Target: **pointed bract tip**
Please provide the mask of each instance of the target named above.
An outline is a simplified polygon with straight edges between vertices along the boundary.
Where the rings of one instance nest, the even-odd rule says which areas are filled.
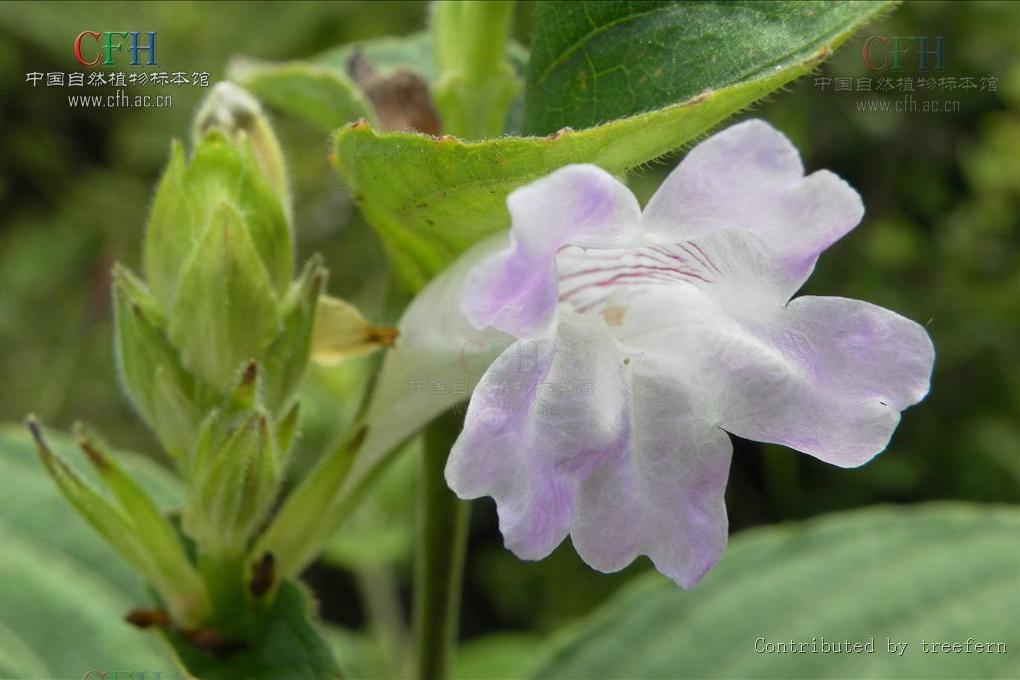
[[[251,359],[247,364],[242,375],[240,383],[241,387],[250,387],[257,381],[258,373],[258,364],[255,359]]]
[[[145,629],[152,627],[157,627],[164,628],[170,625],[170,618],[166,612],[159,610],[150,610],[136,609],[129,612],[124,618],[125,621],[138,628]]]
[[[45,446],[45,443],[42,436],[41,425],[34,414],[28,414],[24,420],[24,423],[31,433],[34,439],[37,444]]]
[[[399,332],[398,328],[379,326],[370,326],[366,332],[366,340],[374,344],[377,344],[383,347],[390,348],[394,346],[396,340],[399,336]]]
[[[79,447],[87,457],[92,465],[101,471],[106,470],[110,468],[110,463],[108,459],[101,451],[95,436],[83,422],[79,421],[75,421],[72,427],[72,432]]]
[[[29,414],[24,421],[34,440],[37,452],[44,464],[48,467],[55,465],[60,465],[60,461],[49,447],[42,431],[42,426],[34,414]]]
[[[102,453],[95,447],[91,441],[87,440],[80,440],[79,446],[89,459],[92,464],[97,468],[104,471],[110,467],[110,463]]]
[[[262,558],[252,565],[252,579],[250,583],[250,591],[254,597],[260,597],[269,592],[273,585],[275,578],[275,558],[273,554],[267,551],[263,554]]]

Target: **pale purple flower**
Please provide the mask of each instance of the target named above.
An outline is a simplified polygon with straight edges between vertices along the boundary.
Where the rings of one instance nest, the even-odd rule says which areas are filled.
[[[580,556],[598,571],[614,571],[647,554],[658,570],[686,588],[696,583],[720,557],[728,538],[724,494],[732,449],[729,434],[785,445],[841,467],[860,466],[886,447],[903,411],[928,392],[934,350],[923,327],[886,309],[852,299],[793,295],[810,274],[820,253],[859,223],[864,211],[859,195],[836,175],[824,170],[805,176],[798,152],[784,136],[761,121],[747,121],[723,131],[697,146],[669,176],[642,212],[630,190],[606,172],[591,165],[569,165],[512,193],[507,201],[513,223],[508,246],[496,252],[482,247],[430,287],[405,326],[420,327],[439,318],[422,310],[457,303],[474,328],[509,334],[510,347],[487,369],[472,394],[463,431],[452,450],[446,473],[449,486],[462,498],[494,497],[506,545],[522,559],[542,559],[569,535]],[[441,333],[456,334],[456,321],[428,333],[436,353]]]

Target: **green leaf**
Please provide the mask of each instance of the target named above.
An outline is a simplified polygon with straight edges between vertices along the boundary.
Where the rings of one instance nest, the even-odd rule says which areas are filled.
[[[686,101],[707,90],[719,90],[738,83],[769,77],[782,71],[800,75],[803,63],[810,61],[821,47],[841,44],[854,31],[892,6],[886,2],[782,2],[768,1],[714,2],[692,1],[595,2],[538,2],[534,16],[525,110],[525,131],[534,134],[546,134],[567,126],[581,128]]]
[[[739,110],[816,67],[864,21],[888,5],[876,4],[873,11],[858,8],[837,33],[823,31],[802,40],[803,50],[774,66],[658,109],[579,131],[563,131],[544,138],[505,137],[470,143],[451,138],[437,138],[400,133],[380,134],[364,123],[354,123],[340,130],[335,137],[335,163],[367,220],[379,234],[401,280],[412,290],[417,290],[467,248],[485,236],[508,227],[509,219],[504,200],[511,191],[569,163],[593,163],[617,175],[680,147]],[[786,53],[782,46],[772,45],[776,58]]]
[[[499,680],[524,677],[530,658],[540,643],[541,638],[536,635],[520,633],[500,633],[471,639],[461,645],[457,651],[455,664],[452,675],[453,680]]]
[[[434,55],[434,41],[431,32],[425,31],[401,37],[385,37],[350,43],[329,50],[306,61],[271,63],[245,57],[235,57],[228,66],[228,77],[249,89],[271,107],[306,120],[322,130],[331,130],[362,117],[377,125],[379,120],[366,88],[371,89],[371,83],[355,83],[350,74],[351,60],[357,53],[370,65],[377,82],[388,80],[399,72],[412,74],[434,88],[438,75]],[[506,51],[515,81],[523,81],[527,58],[526,50],[510,40]],[[518,130],[523,110],[523,99],[519,95],[513,102],[507,120],[509,129]],[[496,84],[497,90],[506,90],[506,85]]]
[[[312,59],[313,63],[345,72],[351,58],[355,53],[359,53],[369,60],[381,77],[389,76],[399,70],[405,70],[416,74],[433,84],[438,75],[435,60],[435,45],[432,31],[423,31],[398,38],[390,36],[345,44],[322,53]],[[527,51],[516,42],[510,40],[507,45],[507,57],[517,74],[522,77],[525,72],[527,60]]]
[[[27,432],[22,425],[1,425],[0,434],[0,516],[0,620],[0,676],[16,678],[60,677],[79,678],[88,670],[162,672],[164,678],[179,677],[170,660],[163,655],[155,639],[122,621],[130,609],[152,605],[152,600],[140,578],[86,522],[77,515],[42,468]],[[147,459],[126,454],[117,457],[127,472],[142,485],[163,509],[180,504],[181,492],[176,480],[165,470]],[[95,474],[70,438],[49,432],[49,445],[82,476],[95,481]]]
[[[370,104],[358,86],[342,70],[307,62],[295,62],[276,64],[250,59],[238,58],[231,63],[228,76],[252,92],[266,104],[283,112],[307,120],[325,132],[330,131],[348,122],[362,118],[374,120],[374,113]]]
[[[385,37],[346,44],[329,50],[313,58],[312,62],[346,74],[351,57],[358,52],[370,61],[380,76],[388,76],[399,70],[411,71],[431,83],[436,79],[436,70],[433,58],[434,52],[432,34],[426,30],[406,36],[398,37]]]
[[[274,604],[264,616],[255,632],[247,649],[224,658],[201,651],[189,642],[172,633],[170,639],[181,663],[193,676],[208,680],[231,679],[260,680],[304,680],[341,678],[342,674],[330,647],[317,627],[313,624],[310,598],[298,584],[286,580],[280,587]]]
[[[337,627],[325,627],[323,632],[342,668],[346,677],[354,679],[377,680],[388,676],[387,660],[377,641],[367,635]]]
[[[946,503],[902,508],[882,507],[828,516],[802,524],[765,528],[738,535],[722,560],[695,590],[682,591],[660,576],[650,574],[629,585],[586,623],[554,643],[535,668],[533,678],[726,678],[1015,677],[1020,659],[1020,554],[1017,550],[1020,516],[1017,508]],[[874,637],[874,653],[759,653],[754,650],[767,642],[868,642]],[[970,638],[981,643],[1005,643],[1006,653],[924,653],[920,642],[965,642]],[[901,657],[888,651],[887,640],[909,643]]]

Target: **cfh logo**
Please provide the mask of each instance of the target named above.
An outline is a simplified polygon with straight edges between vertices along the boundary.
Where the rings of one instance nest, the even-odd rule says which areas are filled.
[[[108,31],[104,32],[90,31],[82,31],[73,41],[73,52],[77,61],[85,67],[94,67],[98,65],[109,66],[116,66],[115,54],[130,54],[130,65],[137,66],[142,64],[140,59],[141,53],[147,53],[146,66],[157,66],[155,51],[157,33],[152,31],[148,32],[128,31]]]
[[[865,66],[872,71],[903,71],[905,58],[916,50],[917,71],[927,71],[930,65],[936,71],[944,69],[943,36],[895,36],[891,37],[874,35],[866,40],[862,47],[862,56]]]

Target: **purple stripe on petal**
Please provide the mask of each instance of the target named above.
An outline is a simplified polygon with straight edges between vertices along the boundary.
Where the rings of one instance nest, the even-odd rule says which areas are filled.
[[[805,177],[798,153],[786,137],[763,121],[749,120],[726,129],[695,147],[669,176],[646,206],[643,216],[644,227],[652,234],[675,241],[694,239],[723,230],[746,230],[760,237],[772,255],[774,275],[784,280],[782,290],[786,300],[799,288],[810,274],[820,253],[858,224],[863,216],[863,205],[859,196],[849,185],[833,173],[823,170]]]
[[[468,319],[478,328],[491,326],[520,338],[538,338],[548,333],[556,318],[558,280],[556,256],[560,249],[569,244],[591,247],[606,247],[620,242],[633,232],[640,219],[640,210],[635,198],[628,189],[605,171],[590,165],[570,165],[513,192],[506,200],[512,219],[510,247],[479,264],[470,277],[463,293],[462,308]]]

